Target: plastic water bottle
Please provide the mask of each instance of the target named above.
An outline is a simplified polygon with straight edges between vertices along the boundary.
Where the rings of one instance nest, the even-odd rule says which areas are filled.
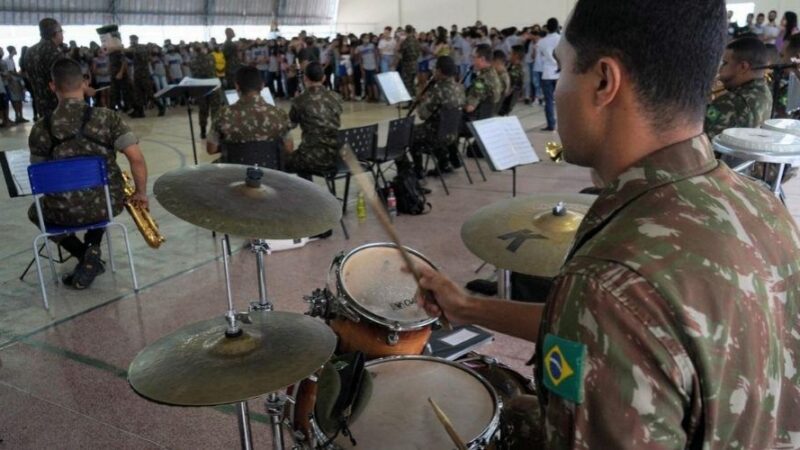
[[[356,207],[357,217],[359,221],[364,221],[367,217],[367,212],[366,207],[365,196],[363,192],[359,192],[357,199],[357,203]]]
[[[389,192],[387,198],[387,209],[391,220],[394,221],[398,214],[397,207],[397,200],[395,196],[393,188],[389,188]]]

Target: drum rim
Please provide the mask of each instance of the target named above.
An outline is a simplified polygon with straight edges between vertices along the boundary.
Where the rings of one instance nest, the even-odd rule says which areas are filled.
[[[355,254],[366,249],[378,247],[398,248],[396,244],[388,242],[377,242],[362,245],[353,249],[342,257],[339,261],[335,263],[337,292],[336,299],[347,307],[353,310],[360,316],[365,318],[372,322],[387,328],[393,331],[413,331],[422,329],[437,321],[439,317],[429,317],[425,319],[409,321],[393,321],[380,316],[370,311],[360,304],[348,290],[342,276],[342,269],[350,258]],[[418,251],[407,246],[403,246],[408,252],[428,263],[433,269],[438,271],[438,267],[426,257]]]
[[[719,136],[715,136],[712,142],[713,148],[720,153],[744,159],[753,161],[777,164],[792,164],[800,161],[800,152],[778,152],[762,150],[753,150],[737,148],[721,141]]]
[[[418,355],[401,355],[399,356],[392,356],[375,359],[365,363],[365,369],[382,363],[393,362],[401,360],[416,360],[440,363],[454,367],[468,373],[477,379],[487,390],[493,400],[494,406],[494,410],[492,418],[479,435],[464,444],[469,448],[475,448],[476,445],[487,445],[500,429],[501,414],[503,407],[503,403],[501,398],[494,387],[481,375],[472,369],[458,363],[458,362],[430,356]]]

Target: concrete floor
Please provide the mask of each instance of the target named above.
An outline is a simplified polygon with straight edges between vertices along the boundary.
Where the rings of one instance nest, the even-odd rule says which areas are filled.
[[[235,448],[239,442],[233,407],[178,408],[151,403],[135,394],[126,381],[126,371],[131,361],[142,348],[188,324],[222,315],[226,305],[219,245],[208,232],[180,221],[151,200],[151,209],[168,241],[157,251],[148,248],[125,213],[121,218],[131,233],[141,290],[134,294],[118,237],[114,254],[121,265],[115,275],[108,272],[98,278],[92,288],[80,293],[47,283],[52,302],[49,313],[42,308],[34,271],[22,282],[17,278],[31,257],[30,243],[36,231],[23,214],[31,199],[9,199],[6,191],[0,191],[0,404],[0,448]],[[487,182],[468,183],[462,170],[446,177],[452,195],[446,197],[437,180],[430,179],[432,213],[424,216],[399,216],[395,225],[407,245],[418,250],[461,284],[473,279],[480,260],[468,252],[460,239],[460,225],[481,207],[511,196],[511,173],[492,173]],[[274,253],[266,258],[269,295],[278,310],[306,312],[303,296],[325,285],[328,267],[336,254],[367,243],[387,240],[373,216],[359,223],[352,208],[345,219],[352,237],[346,241],[338,227],[330,239],[313,242],[301,249]],[[165,118],[150,118],[130,122],[138,135],[149,167],[151,184],[164,172],[193,162],[185,109],[172,109]],[[517,188],[520,195],[542,193],[573,193],[591,184],[586,169],[547,161],[520,169]],[[237,251],[232,258],[233,292],[237,308],[242,309],[257,296],[255,262],[250,250]],[[527,375],[530,369],[523,365],[534,349],[532,344],[498,334],[494,342],[479,349]],[[398,115],[391,107],[348,102],[343,127],[381,122],[381,133],[385,136],[385,122]],[[557,139],[555,134],[537,132],[544,121],[542,107],[520,105],[516,111],[541,158],[545,158],[544,142]],[[262,398],[251,401],[255,448],[270,448],[270,437]],[[24,148],[30,124],[0,131],[0,149]],[[796,219],[800,216],[800,184],[795,179],[788,187],[788,202]],[[234,237],[234,249],[243,249],[245,240]],[[201,164],[212,159],[199,151]],[[71,270],[73,262],[60,266],[61,271]]]

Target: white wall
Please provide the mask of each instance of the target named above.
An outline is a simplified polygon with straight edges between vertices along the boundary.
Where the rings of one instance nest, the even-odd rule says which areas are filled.
[[[499,28],[511,26],[526,26],[536,23],[543,24],[549,17],[557,17],[561,22],[565,21],[576,0],[340,0],[338,12],[337,32],[357,33],[381,31],[385,25],[397,26],[411,24],[423,31],[441,25],[449,28],[454,23],[460,26],[472,25],[477,20]],[[755,3],[755,12],[767,12],[773,9],[780,12],[790,10],[800,13],[800,0],[728,0],[728,3]]]

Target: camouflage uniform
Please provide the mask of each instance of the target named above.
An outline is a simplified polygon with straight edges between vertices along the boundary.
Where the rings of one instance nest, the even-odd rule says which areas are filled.
[[[418,40],[414,35],[409,35],[401,44],[398,51],[399,55],[399,69],[401,77],[406,88],[411,96],[415,97],[415,84],[418,60],[421,54],[422,50]]]
[[[509,85],[508,93],[503,100],[499,109],[498,114],[502,116],[505,116],[511,113],[520,97],[523,93],[524,85],[524,73],[521,64],[510,64],[506,72]]]
[[[134,67],[133,74],[133,86],[134,90],[133,97],[135,108],[138,112],[143,113],[150,100],[153,98],[153,83],[149,68],[150,64],[150,58],[148,50],[146,46],[139,44],[130,46],[130,53],[132,54]]]
[[[210,110],[212,116],[216,115],[222,103],[223,89],[218,89],[204,97],[197,98],[197,102],[199,113],[199,122],[202,131],[206,129]],[[195,54],[190,63],[190,68],[193,78],[204,79],[212,79],[216,78],[216,71],[214,59],[212,55],[199,52]]]
[[[437,80],[420,101],[417,109],[419,118],[425,122],[414,128],[414,140],[411,152],[415,168],[418,172],[422,172],[422,155],[426,152],[434,152],[437,159],[443,166],[449,156],[447,150],[449,146],[457,141],[458,135],[448,136],[444,142],[438,142],[439,110],[450,107],[461,110],[465,102],[465,94],[463,86],[450,77],[441,80]]]
[[[49,84],[51,80],[51,69],[54,62],[58,59],[64,56],[58,46],[50,40],[42,39],[39,43],[29,48],[25,56],[22,70],[27,73],[33,98],[36,104],[36,108],[37,112],[41,117],[52,113],[58,104],[58,100],[54,92],[50,89]]]
[[[478,108],[484,101],[488,101],[495,105],[499,104],[503,96],[503,87],[500,78],[495,69],[491,67],[487,67],[477,72],[475,77],[472,83],[466,91],[466,105],[472,106]]]
[[[290,126],[288,115],[283,111],[269,104],[259,95],[244,95],[234,105],[222,107],[214,117],[210,133],[207,140],[217,145],[227,143],[243,143],[281,139],[288,133]]]
[[[226,40],[222,47],[222,52],[225,59],[225,75],[227,87],[231,89],[235,88],[235,75],[240,66],[239,58],[238,45],[231,39],[226,39]]]
[[[712,139],[726,129],[735,127],[748,128],[757,128],[770,118],[772,103],[772,95],[765,79],[756,79],[737,87],[718,97],[709,105],[706,115],[704,130],[708,137]]]
[[[338,95],[321,86],[310,86],[301,94],[293,100],[289,115],[291,122],[300,125],[302,132],[302,141],[298,148],[290,155],[286,169],[292,172],[325,174],[335,171],[339,148],[338,141],[338,132],[342,110],[341,100]]]
[[[106,160],[113,213],[114,217],[122,211],[124,198],[122,177],[120,169],[116,162],[116,153],[139,142],[136,137],[117,112],[104,108],[93,108],[91,117],[86,125],[82,136],[77,136],[76,131],[80,129],[88,105],[81,100],[67,99],[59,104],[50,119],[51,129],[47,131],[46,120],[40,120],[32,128],[29,139],[32,163],[83,156],[103,156]],[[107,210],[103,188],[93,189],[45,196],[42,202],[46,223],[54,225],[69,226],[78,226],[98,222],[107,218]],[[38,224],[35,207],[29,209],[29,218]],[[52,139],[63,141],[58,143]]]
[[[709,141],[702,136],[661,149],[630,168],[601,193],[579,228],[574,245],[546,304],[536,351],[536,377],[548,448],[630,448],[755,449],[800,447],[800,322],[800,232],[785,207],[769,192],[715,160]]]

